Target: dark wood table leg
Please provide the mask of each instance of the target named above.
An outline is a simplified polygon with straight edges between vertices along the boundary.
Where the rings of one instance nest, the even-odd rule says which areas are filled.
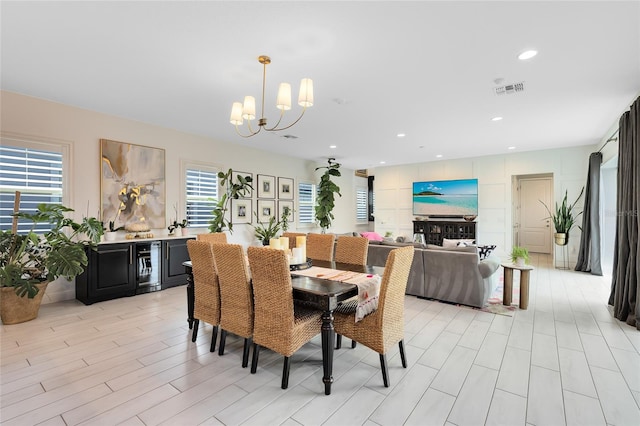
[[[187,303],[188,319],[189,329],[193,329],[194,317],[194,298],[195,300],[194,291],[194,281],[192,272],[191,268],[187,268]]]
[[[504,267],[504,271],[503,294],[503,305],[510,306],[512,302],[513,275],[513,269],[508,267]]]
[[[325,395],[331,395],[331,386],[333,382],[332,372],[333,364],[333,355],[334,349],[333,345],[335,333],[333,323],[333,316],[331,310],[326,310],[322,316],[322,325],[321,329],[322,345],[323,373],[324,371],[323,382],[325,385]]]

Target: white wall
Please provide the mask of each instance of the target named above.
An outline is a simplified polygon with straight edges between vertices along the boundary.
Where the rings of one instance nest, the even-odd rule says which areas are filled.
[[[554,199],[560,201],[567,189],[570,201],[576,198],[586,181],[589,155],[594,149],[593,145],[573,148],[527,152],[454,160],[450,160],[375,168],[375,231],[382,234],[387,231],[413,238],[412,191],[413,181],[460,179],[478,178],[479,184],[479,211],[477,220],[477,241],[481,244],[497,244],[496,254],[504,257],[510,252],[512,244],[512,177],[518,175],[552,173],[554,178]],[[570,258],[575,265],[580,237],[580,230],[576,227],[571,233],[569,248]],[[561,259],[561,252],[557,249],[556,257]],[[582,199],[576,208],[581,211]]]
[[[0,100],[2,136],[27,140],[68,142],[71,146],[71,186],[67,205],[75,209],[74,217],[79,220],[83,215],[98,216],[100,204],[100,158],[99,139],[107,139],[165,149],[167,194],[166,203],[166,221],[174,216],[173,205],[180,202],[181,187],[180,160],[215,164],[225,171],[229,168],[259,174],[294,178],[296,183],[301,179],[317,183],[322,170],[315,172],[315,168],[326,164],[279,155],[209,138],[95,112],[3,91]],[[342,177],[335,179],[341,189],[342,197],[338,197],[334,212],[335,220],[328,232],[341,233],[367,228],[355,224],[355,186],[367,186],[367,179],[355,177],[353,170],[342,168]],[[75,297],[75,289],[67,284],[52,283],[47,290],[46,301],[71,299]],[[236,225],[230,241],[248,245],[254,240],[253,229],[250,225]],[[300,229],[303,232],[320,232],[318,226]],[[167,229],[153,230],[155,235],[166,235]],[[257,209],[256,195],[254,190],[253,210]],[[180,216],[184,218],[184,207],[181,206]],[[296,231],[296,223],[290,230]]]

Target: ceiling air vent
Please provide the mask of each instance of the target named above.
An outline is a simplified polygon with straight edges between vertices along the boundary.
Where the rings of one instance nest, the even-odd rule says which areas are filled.
[[[517,83],[501,86],[496,87],[495,90],[496,95],[513,94],[515,93],[524,91],[524,82],[521,82]]]

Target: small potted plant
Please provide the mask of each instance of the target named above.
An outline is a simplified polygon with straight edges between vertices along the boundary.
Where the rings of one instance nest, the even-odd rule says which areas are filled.
[[[275,216],[271,216],[268,223],[264,223],[260,221],[258,215],[254,212],[256,219],[257,225],[254,226],[256,238],[260,240],[265,246],[269,244],[271,238],[275,238],[280,230],[281,224],[280,222],[276,220]]]
[[[529,263],[529,254],[528,249],[523,247],[517,246],[513,246],[510,256],[511,261],[518,266],[523,266]]]
[[[123,226],[117,227],[115,227],[115,222],[113,221],[109,221],[108,230],[107,228],[103,228],[104,232],[104,237],[105,241],[114,241],[116,238],[116,232],[124,229],[124,227]]]
[[[184,236],[188,235],[188,223],[186,219],[184,219],[180,222],[177,221],[178,213],[178,205],[176,202],[173,206],[175,215],[173,221],[167,228],[169,232],[169,236],[175,236],[175,232],[179,227],[181,230],[181,234]]]
[[[172,224],[168,226],[169,235],[175,235],[174,233],[176,229],[181,228],[182,235],[186,235],[188,232],[187,225],[188,227],[187,221],[188,220],[184,219],[180,222],[177,222],[175,219]]]

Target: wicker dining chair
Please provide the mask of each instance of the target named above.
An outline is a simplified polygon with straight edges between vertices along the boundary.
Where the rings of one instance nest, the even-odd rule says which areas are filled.
[[[407,368],[404,346],[404,305],[405,291],[415,249],[411,246],[391,250],[387,259],[381,283],[377,310],[364,317],[361,321],[355,322],[356,301],[340,305],[334,312],[334,325],[336,333],[343,335],[364,345],[379,353],[384,386],[389,388],[386,353],[394,344],[398,343],[403,367]]]
[[[300,236],[304,236],[308,235],[306,233],[290,232],[284,232],[281,237],[288,237],[289,239],[289,249],[292,249],[296,247],[296,237]]]
[[[313,260],[326,261],[333,261],[334,246],[335,240],[335,234],[325,234],[309,233],[307,234],[306,251],[307,257]]]
[[[345,263],[359,265],[366,265],[367,259],[369,241],[366,237],[346,236],[339,236],[337,239],[335,249],[335,261],[339,263]]]
[[[199,241],[204,241],[212,243],[227,243],[227,236],[225,233],[221,232],[217,232],[215,233],[211,233],[197,234],[195,238]]]
[[[253,246],[247,249],[253,284],[255,315],[254,319],[253,350],[251,373],[256,374],[260,347],[265,347],[284,356],[282,379],[281,389],[287,389],[290,366],[290,356],[306,343],[321,332],[321,312],[294,304],[291,278],[285,251]]]
[[[212,244],[208,242],[191,239],[187,241],[187,247],[192,264],[192,268],[194,283],[194,324],[193,328],[192,341],[196,341],[200,320],[208,323],[213,326],[212,339],[210,349],[211,352],[215,351],[216,340],[220,318],[220,297],[218,276],[216,272]]]
[[[229,332],[244,338],[244,346],[242,364],[243,368],[247,367],[250,347],[252,340],[254,315],[252,286],[246,263],[243,249],[241,245],[231,244],[212,244],[216,267],[219,280],[221,305],[220,326],[221,331],[218,355],[224,354],[227,333]]]

